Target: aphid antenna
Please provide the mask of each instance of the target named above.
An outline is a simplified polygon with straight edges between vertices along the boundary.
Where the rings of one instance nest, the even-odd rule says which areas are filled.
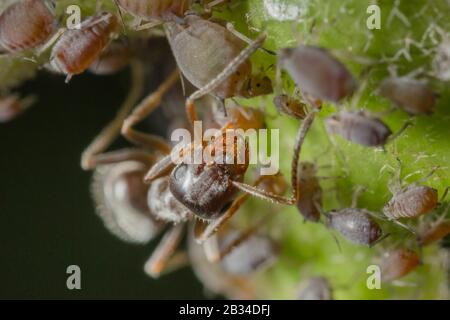
[[[362,194],[367,191],[367,187],[366,186],[358,185],[360,186],[355,186],[354,189],[352,197],[351,208],[357,208],[358,201]]]
[[[226,79],[238,69],[250,56],[252,54],[260,47],[267,37],[267,33],[264,32],[259,36],[248,46],[235,58],[231,61],[227,67],[223,70],[213,79],[207,84],[193,93],[187,98],[186,103],[186,108],[190,117],[192,124],[196,116],[194,116],[195,112],[194,101],[208,94],[215,89]]]
[[[67,29],[65,28],[59,28],[57,32],[40,48],[36,51],[36,56],[39,57],[43,54],[55,44],[56,42]]]
[[[119,5],[117,0],[113,0],[113,2],[116,7],[118,12],[119,18],[120,19],[123,31],[124,34],[127,35],[127,31],[123,15],[123,13]]]

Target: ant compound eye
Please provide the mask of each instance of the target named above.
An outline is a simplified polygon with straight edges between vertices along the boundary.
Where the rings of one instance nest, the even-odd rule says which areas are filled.
[[[180,165],[176,167],[174,172],[173,176],[177,181],[184,180],[185,177],[188,169],[186,164],[180,164]]]

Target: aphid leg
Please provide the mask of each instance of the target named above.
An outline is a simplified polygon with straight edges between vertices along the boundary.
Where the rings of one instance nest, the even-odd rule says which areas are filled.
[[[356,208],[357,206],[358,200],[361,195],[367,190],[367,188],[363,186],[357,186],[354,191],[352,198],[351,208]]]
[[[44,53],[51,47],[54,45],[59,38],[66,30],[66,28],[60,28],[51,38],[36,51],[36,56],[40,56]]]
[[[444,203],[443,202],[447,196],[449,192],[450,188],[450,186],[448,186],[444,191],[439,201],[440,203]]]
[[[84,170],[89,170],[94,168],[94,157],[99,154],[105,151],[119,134],[122,124],[124,120],[137,102],[143,91],[144,76],[143,69],[140,63],[134,61],[131,65],[131,69],[132,85],[127,97],[122,106],[120,107],[115,119],[103,129],[100,133],[82,153],[81,166]]]
[[[386,143],[389,143],[395,140],[403,134],[407,128],[413,124],[411,121],[406,121],[404,125],[400,128],[400,130],[396,132],[396,133],[392,135],[388,138],[388,142]]]
[[[158,278],[162,272],[168,264],[173,254],[180,242],[182,238],[184,231],[184,224],[179,224],[172,227],[163,237],[157,247],[152,254],[145,264],[144,269],[147,274],[153,278]]]
[[[238,38],[247,43],[247,44],[251,44],[252,42],[252,40],[245,35],[236,30],[233,24],[229,22],[227,24],[226,22],[226,27],[228,30],[229,31]],[[261,50],[271,55],[275,55],[277,54],[273,51],[261,47],[260,50]]]
[[[240,66],[243,63],[260,47],[267,37],[267,33],[262,33],[258,38],[253,41],[249,46],[242,50],[240,54],[230,62],[228,66],[206,85],[199,89],[189,96],[186,102],[186,109],[191,122],[192,123],[196,120],[192,118],[193,113],[192,110],[195,110],[194,101],[208,94],[215,89],[225,80],[235,72]]]
[[[431,169],[431,170],[426,176],[414,182],[415,185],[419,185],[425,182],[431,178],[439,168],[439,166],[436,166]],[[445,191],[444,194],[445,196],[448,191]]]
[[[153,21],[140,25],[135,26],[135,30],[138,31],[140,31],[153,28],[159,26],[163,24],[163,22],[161,21]]]
[[[133,126],[146,117],[158,106],[159,106],[163,97],[174,84],[178,81],[179,77],[178,69],[176,70],[159,86],[157,90],[153,92],[141,101],[141,102],[123,122],[121,130],[121,134],[130,141],[139,145],[152,148],[156,148],[166,153],[170,152],[170,148],[161,138],[151,135],[138,132],[132,128]]]
[[[307,133],[313,122],[315,118],[315,112],[310,112],[303,121],[303,122],[298,132],[295,142],[294,153],[291,164],[291,185],[293,193],[293,198],[297,200],[298,194],[298,167],[301,149]]]
[[[117,1],[118,0],[113,0],[114,4],[117,8],[118,13],[119,17],[120,20],[122,25],[123,31],[125,35],[127,34],[125,22],[124,21],[122,9],[120,7]]]
[[[389,234],[391,233],[386,233],[383,235],[378,239],[371,244],[370,243],[369,247],[373,247],[379,243],[384,240],[391,235]]]

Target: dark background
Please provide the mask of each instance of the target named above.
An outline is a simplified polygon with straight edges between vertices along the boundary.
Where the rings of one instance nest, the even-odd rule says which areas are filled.
[[[62,77],[43,74],[20,89],[22,94],[33,93],[39,96],[39,102],[19,118],[7,124],[0,125],[0,279],[0,298],[123,298],[162,299],[173,298],[186,299],[203,298],[203,288],[188,267],[154,281],[143,273],[143,264],[150,254],[158,239],[145,246],[141,246],[124,243],[110,234],[95,213],[89,190],[91,173],[82,171],[79,164],[82,151],[99,131],[110,121],[127,93],[129,80],[128,69],[115,76],[99,77],[88,74],[77,76],[66,86]],[[80,266],[82,289],[69,291],[66,287],[66,267],[74,264]]]

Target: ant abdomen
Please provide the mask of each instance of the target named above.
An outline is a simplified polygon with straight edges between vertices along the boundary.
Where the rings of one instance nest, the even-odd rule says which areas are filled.
[[[149,186],[143,182],[143,178],[148,168],[141,163],[133,161],[126,161],[120,163],[100,166],[95,172],[92,187],[92,193],[97,206],[97,211],[109,231],[123,240],[131,242],[145,243],[149,241],[158,234],[163,225],[155,219],[147,203],[147,197]]]

